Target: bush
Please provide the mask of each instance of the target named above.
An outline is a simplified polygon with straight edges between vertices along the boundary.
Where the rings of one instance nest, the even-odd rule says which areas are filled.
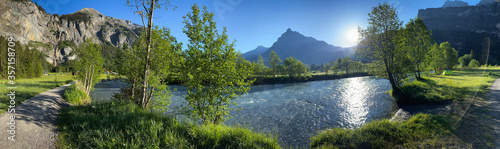
[[[66,80],[65,83],[66,84],[72,83],[74,80]]]
[[[63,98],[69,103],[75,105],[80,105],[85,104],[89,102],[88,99],[87,95],[83,90],[78,87],[76,83],[75,83],[66,88],[66,89],[64,93]]]
[[[400,104],[438,104],[442,103],[447,100],[451,100],[451,98],[447,98],[446,93],[441,93],[437,90],[436,83],[431,80],[427,78],[422,78],[420,79],[404,85],[399,88],[400,92],[392,92],[392,89],[391,91],[391,95],[395,98],[397,103]]]
[[[280,148],[276,138],[266,135],[252,132],[250,130],[238,127],[230,127],[222,125],[204,125],[200,126],[193,123],[185,122],[179,122],[175,118],[154,113],[149,110],[144,110],[135,104],[123,102],[107,102],[83,106],[75,106],[66,108],[62,110],[57,122],[60,132],[58,146],[60,148]]]
[[[322,131],[317,135],[311,138],[310,148],[399,148],[395,146],[413,147],[412,146],[416,147],[420,143],[427,141],[431,142],[435,141],[438,142],[444,137],[451,135],[449,122],[453,119],[447,116],[432,115],[426,114],[418,114],[408,120],[400,122],[393,122],[386,119],[371,122],[367,123],[360,128],[352,129],[335,128]]]
[[[470,66],[471,68],[474,67],[480,67],[480,65],[479,61],[478,61],[474,59],[472,59],[469,64],[469,68]]]

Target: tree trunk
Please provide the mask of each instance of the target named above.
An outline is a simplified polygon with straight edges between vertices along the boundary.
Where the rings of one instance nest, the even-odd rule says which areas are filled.
[[[136,77],[134,77],[133,76],[132,81],[131,96],[132,100],[137,103],[137,101],[135,99],[135,89],[136,81]]]
[[[85,77],[84,82],[81,82],[84,84],[82,84],[84,88],[86,88],[87,80],[88,70],[86,66],[85,67]],[[82,87],[81,85],[80,87]]]
[[[91,66],[91,71],[92,69],[90,79],[87,90],[87,94],[90,95],[90,92],[92,85],[93,78],[94,72],[95,67],[93,63]]]
[[[384,62],[386,69],[388,77],[389,80],[393,90],[393,94],[396,90],[396,92],[399,91],[393,76],[392,72],[393,71],[389,68],[387,60],[384,60]]]
[[[151,91],[148,98],[147,99],[145,105],[147,107],[149,107],[150,102],[152,98],[155,87],[152,87],[150,91]]]
[[[144,70],[143,90],[143,94],[141,104],[142,108],[145,108],[145,102],[147,97],[148,83],[148,79],[150,63],[150,55],[149,55],[151,51],[151,40],[152,24],[152,20],[154,8],[156,0],[152,0],[151,3],[149,10],[148,17],[149,17],[148,20],[147,37],[146,48],[146,54]]]
[[[416,78],[420,79],[421,78],[420,69],[419,65],[417,63],[417,71],[418,77]]]

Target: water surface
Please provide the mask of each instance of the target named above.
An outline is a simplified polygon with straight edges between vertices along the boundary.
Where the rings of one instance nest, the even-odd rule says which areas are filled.
[[[281,144],[285,146],[304,147],[308,145],[310,138],[318,131],[333,127],[355,128],[360,126],[365,123],[375,119],[390,118],[392,109],[395,101],[385,92],[391,89],[389,81],[385,79],[379,79],[371,77],[358,77],[334,80],[318,81],[299,83],[267,85],[260,85],[252,86],[248,94],[243,95],[238,99],[234,100],[239,104],[236,108],[242,108],[238,111],[231,111],[230,114],[234,117],[224,122],[227,125],[241,125],[249,127],[255,131],[274,134],[278,134],[278,139]],[[111,98],[110,93],[120,91],[113,85],[103,84],[97,85],[95,90],[91,93],[93,98],[104,100]],[[186,95],[186,88],[182,86],[174,86],[170,87],[177,90],[173,91],[172,103],[169,107],[172,111],[176,106],[183,105],[184,100],[183,96]]]

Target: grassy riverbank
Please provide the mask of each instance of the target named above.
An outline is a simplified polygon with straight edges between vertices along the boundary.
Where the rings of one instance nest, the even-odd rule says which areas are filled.
[[[373,121],[355,129],[349,129],[335,128],[322,131],[311,139],[310,147],[313,148],[418,148],[422,147],[429,148],[438,148],[447,147],[450,145],[466,146],[454,137],[451,136],[452,129],[449,125],[454,122],[453,118],[449,116],[423,114],[419,114],[405,121],[397,121],[393,122],[386,119]]]
[[[81,105],[85,104],[90,103],[90,99],[84,91],[80,86],[78,82],[77,82],[67,87],[63,95],[63,98],[69,103],[73,105]]]
[[[15,79],[15,85],[11,85],[7,84],[9,80],[0,80],[0,94],[4,95],[8,94],[11,90],[7,89],[7,87],[17,87],[17,89],[13,89],[16,91],[16,105],[18,105],[30,98],[48,90],[58,87],[72,81],[74,78],[70,75],[65,75],[43,76],[39,78],[27,79]],[[0,96],[0,114],[7,111],[10,100],[8,96]]]
[[[238,127],[230,127],[222,125],[199,125],[188,122],[179,122],[174,118],[153,113],[147,110],[144,110],[133,104],[107,102],[109,103],[95,103],[83,106],[74,106],[63,109],[61,112],[57,122],[60,132],[58,146],[61,148],[280,148],[276,138],[271,136],[252,132],[251,130]]]
[[[486,68],[470,69],[462,69],[454,70],[455,75],[431,75],[420,80],[401,86],[401,94],[397,95],[393,95],[399,104],[439,104],[448,101],[461,101],[469,98],[475,95],[477,90],[478,95],[484,95],[488,90],[490,86],[496,78],[500,77],[500,67],[484,67]]]
[[[392,122],[386,119],[369,122],[360,128],[352,129],[335,128],[326,130],[313,137],[310,146],[312,148],[392,148],[449,148],[459,148],[470,147],[472,144],[465,143],[455,133],[457,132],[452,127],[458,119],[459,115],[444,115],[418,114],[407,120],[400,122]],[[475,96],[474,100],[484,100],[490,87],[494,80],[500,77],[500,67],[489,67],[487,68],[454,70],[455,75],[450,76],[434,75],[426,77],[422,80],[416,81],[402,86],[403,94],[396,97],[398,104],[439,104],[447,101],[462,102],[469,102]],[[462,108],[458,105],[456,108]]]

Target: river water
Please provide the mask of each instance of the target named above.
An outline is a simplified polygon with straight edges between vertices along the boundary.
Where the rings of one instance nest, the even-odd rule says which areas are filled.
[[[284,146],[305,147],[309,144],[310,137],[315,135],[318,131],[334,127],[355,128],[375,119],[390,118],[395,103],[393,99],[385,92],[391,89],[389,81],[385,79],[380,79],[372,77],[359,77],[355,78],[347,78],[343,79],[286,84],[262,85],[252,86],[248,94],[243,95],[239,98],[235,100],[238,104],[237,108],[242,108],[238,111],[231,111],[230,114],[234,117],[224,122],[224,123],[231,126],[240,125],[251,128],[254,131],[266,133],[277,134],[279,142]],[[112,82],[105,82],[96,85],[95,89],[91,93],[92,100],[109,100],[114,92],[118,92],[120,83]],[[183,97],[186,93],[185,87],[175,85],[170,87],[177,90],[173,91],[172,104],[168,107],[172,109],[184,103]]]

